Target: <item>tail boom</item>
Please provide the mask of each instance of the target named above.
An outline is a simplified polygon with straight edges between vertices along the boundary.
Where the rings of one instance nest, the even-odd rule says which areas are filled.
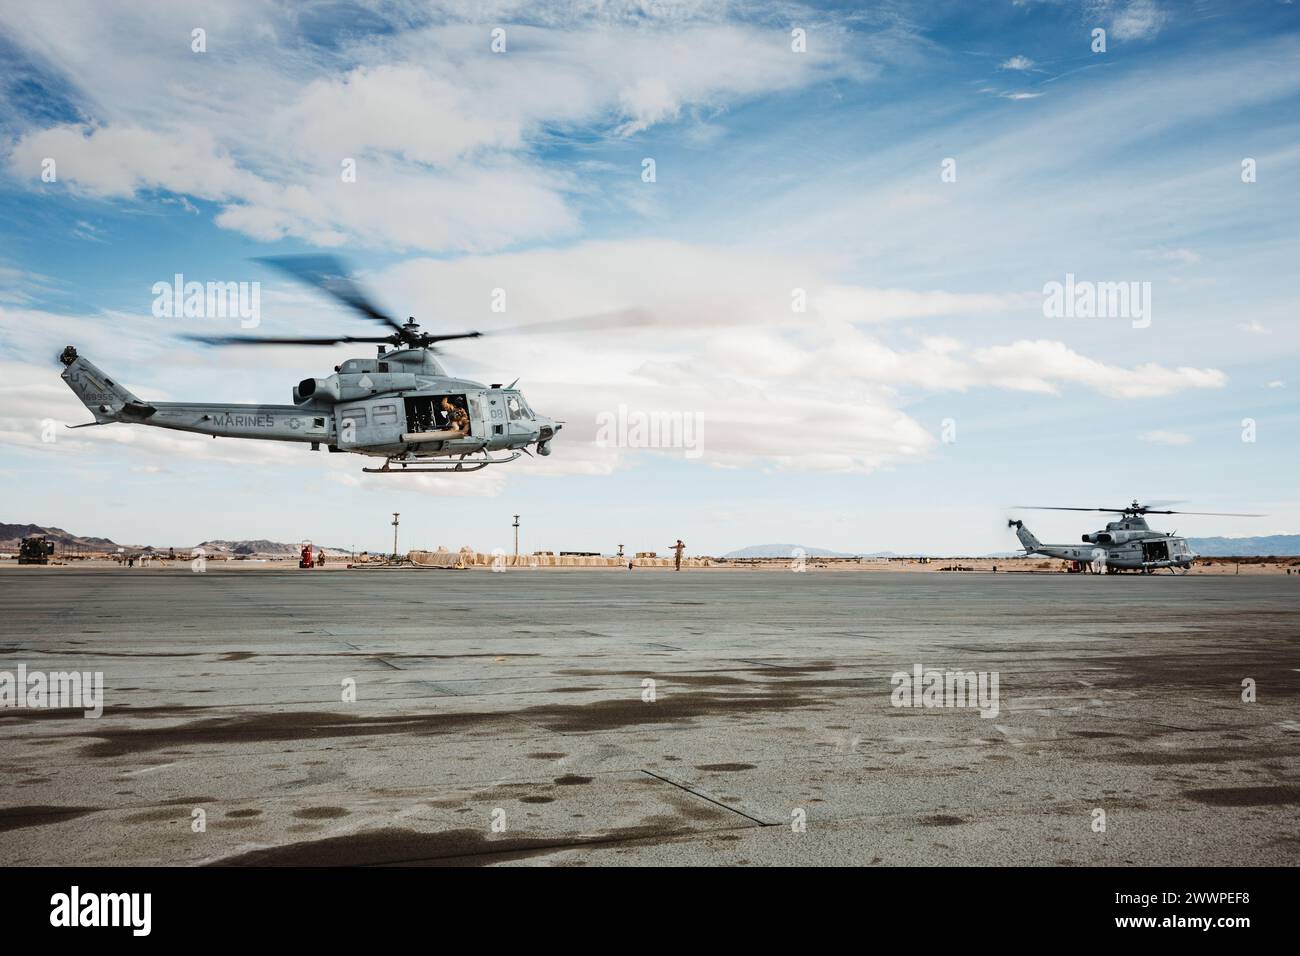
[[[141,424],[220,437],[333,444],[335,440],[335,418],[329,410],[305,406],[217,404],[211,403],[145,403],[69,346],[59,357],[66,367],[61,376],[94,417],[94,425],[117,422]]]

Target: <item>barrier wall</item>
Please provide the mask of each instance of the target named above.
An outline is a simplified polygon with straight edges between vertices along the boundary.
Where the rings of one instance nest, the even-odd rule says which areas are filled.
[[[424,551],[417,550],[409,552],[408,557],[412,564],[423,567],[453,568],[461,564],[472,567],[490,567],[500,559],[506,567],[568,567],[625,568],[629,561],[637,568],[672,568],[674,564],[673,558],[634,558],[565,556],[551,555],[506,555],[500,556],[488,553],[470,552]],[[683,567],[699,568],[712,566],[713,562],[706,558],[683,558]]]

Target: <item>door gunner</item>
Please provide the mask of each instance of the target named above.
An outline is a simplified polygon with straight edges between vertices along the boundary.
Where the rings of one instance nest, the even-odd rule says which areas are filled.
[[[441,407],[448,419],[448,425],[450,429],[457,432],[461,435],[469,435],[469,418],[467,412],[462,408],[454,404],[449,397],[443,397]]]

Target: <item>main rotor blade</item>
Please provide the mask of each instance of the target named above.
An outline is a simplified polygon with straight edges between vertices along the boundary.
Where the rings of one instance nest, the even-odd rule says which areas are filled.
[[[1152,509],[1145,506],[1121,508],[1082,508],[1047,506],[1026,506],[1019,505],[1010,507],[1032,510],[1058,510],[1111,513],[1123,514],[1127,513],[1146,514],[1180,514],[1206,516],[1260,517],[1267,515],[1248,513],[1222,513],[1194,512]]]
[[[328,346],[349,343],[387,343],[392,341],[392,336],[372,337],[361,337],[345,336],[310,338],[266,337],[230,335],[226,336],[207,336],[186,334],[183,338],[201,343],[215,345],[277,345]]]
[[[485,333],[478,331],[471,331],[471,332],[448,334],[430,334],[420,333],[420,340],[430,344],[445,341],[482,337]]]
[[[350,275],[344,263],[336,257],[329,255],[300,255],[296,256],[263,257],[254,260],[268,265],[299,281],[323,291],[364,316],[384,324],[396,330],[401,330],[401,323],[376,307]]]
[[[1128,509],[1092,508],[1065,507],[1047,506],[1030,506],[1016,505],[1011,508],[1021,508],[1029,510],[1058,510],[1113,513],[1122,513]]]
[[[1143,513],[1152,514],[1178,514],[1189,515],[1212,516],[1253,517],[1262,517],[1266,514],[1248,513],[1221,513],[1199,512],[1175,511],[1153,510],[1148,510]]]

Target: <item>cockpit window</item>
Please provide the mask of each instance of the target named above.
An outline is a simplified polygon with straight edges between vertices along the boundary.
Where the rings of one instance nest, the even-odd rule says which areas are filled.
[[[528,417],[528,410],[520,395],[516,394],[508,394],[505,399],[510,421],[517,421]]]

